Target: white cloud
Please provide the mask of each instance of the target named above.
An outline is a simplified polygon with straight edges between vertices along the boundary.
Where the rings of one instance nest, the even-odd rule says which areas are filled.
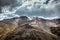
[[[18,0],[18,3],[21,3],[21,5],[14,8],[14,10],[10,11],[8,10],[11,8],[7,7],[4,7],[7,9],[2,9],[5,11],[3,11],[5,15],[3,16],[7,15],[6,19],[8,16],[8,15],[14,15],[10,17],[12,17],[17,15],[20,16],[24,15],[32,17],[30,16],[40,16],[46,18],[51,18],[49,19],[53,18],[57,18],[60,17],[60,5],[59,7],[60,3],[60,0],[54,1],[55,0],[50,0],[48,4],[45,4],[43,3],[47,1],[45,0],[26,0],[28,1],[24,0]],[[37,2],[36,3],[36,4],[33,3]],[[9,14],[9,13],[10,13],[11,14]]]

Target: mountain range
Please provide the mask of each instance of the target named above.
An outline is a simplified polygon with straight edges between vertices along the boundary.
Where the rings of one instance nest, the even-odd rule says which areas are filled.
[[[17,17],[9,19],[5,19],[1,21],[0,22],[0,31],[1,29],[0,34],[0,39],[3,40],[60,40],[60,19],[58,18],[59,19],[55,19],[49,20],[51,19],[45,19],[37,17],[36,17],[31,20],[26,16],[20,16],[22,17]]]

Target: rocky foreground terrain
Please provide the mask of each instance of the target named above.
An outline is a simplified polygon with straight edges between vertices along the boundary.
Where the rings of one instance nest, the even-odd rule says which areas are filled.
[[[60,19],[52,19],[52,20],[40,18],[37,17],[32,19],[33,20],[29,20],[29,18],[25,16],[20,16],[22,17],[17,17],[9,19],[5,19],[1,21],[0,22],[0,40],[60,40]]]

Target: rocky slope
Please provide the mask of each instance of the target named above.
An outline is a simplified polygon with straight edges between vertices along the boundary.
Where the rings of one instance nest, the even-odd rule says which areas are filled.
[[[12,31],[20,25],[26,23],[28,19],[28,18],[24,16],[22,17],[18,17],[10,19],[5,19],[1,21],[0,22],[0,37],[7,34],[8,33]]]
[[[6,36],[7,37],[3,39],[6,40],[60,40],[60,38],[57,36],[52,35],[46,32],[40,28],[38,28],[28,25],[30,24],[26,24],[22,26],[17,29],[11,33]]]
[[[1,21],[0,22],[0,31],[1,29],[0,34],[1,35],[0,38],[2,40],[60,40],[60,22],[59,24],[60,20],[58,19],[52,19],[52,20],[40,18],[37,17],[32,19],[33,20],[29,20],[29,18],[25,16],[20,16],[22,17],[18,17],[10,19],[5,19]]]

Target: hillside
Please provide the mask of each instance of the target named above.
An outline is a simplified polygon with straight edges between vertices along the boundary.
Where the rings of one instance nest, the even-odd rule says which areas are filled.
[[[3,40],[60,40],[60,31],[59,33],[60,29],[59,31],[60,27],[60,26],[58,22],[58,19],[54,19],[50,20],[49,19],[37,18],[38,17],[31,19],[33,20],[29,20],[29,18],[25,16],[20,16],[22,17],[18,17],[10,19],[5,19],[1,21],[0,22],[0,31],[1,29],[0,36],[1,34],[0,39]]]

